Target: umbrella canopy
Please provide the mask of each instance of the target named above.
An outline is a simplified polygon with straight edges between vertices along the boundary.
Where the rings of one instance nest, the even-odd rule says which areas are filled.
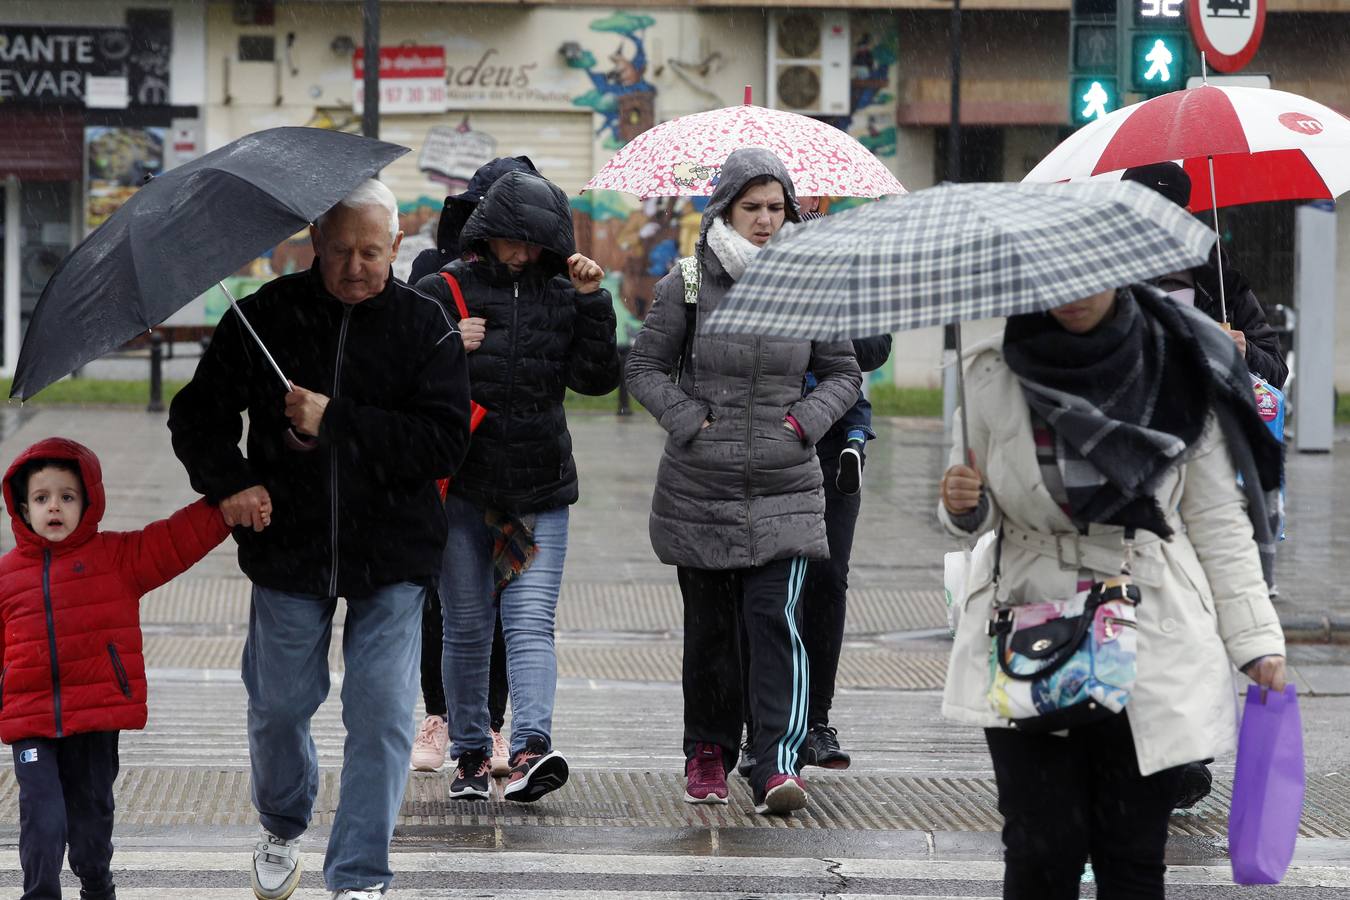
[[[1062,185],[990,184],[947,184],[868,205],[798,227],[786,226],[758,255],[705,326],[712,332],[747,332],[826,341],[850,339],[969,320],[1045,310],[1106,290],[1203,263],[1215,239],[1213,232],[1165,198],[1134,182]]]
[[[25,399],[77,368],[118,347],[161,322],[223,278],[311,222],[409,148],[349,134],[317,128],[283,127],[250,134],[151,180],[63,260],[42,292],[26,332],[10,396]]]
[[[750,147],[770,149],[786,165],[798,196],[871,197],[905,193],[905,189],[884,165],[857,140],[838,128],[803,115],[746,104],[680,117],[655,126],[624,146],[587,184],[583,190],[614,190],[637,195],[641,198],[712,195],[722,163],[733,150]]]
[[[1047,155],[1023,180],[1030,182],[1054,182],[1098,176],[1135,166],[1175,160],[1185,168],[1193,184],[1190,208],[1195,211],[1254,202],[1333,198],[1350,188],[1350,119],[1322,104],[1289,92],[1249,87],[1205,86],[1166,94],[1120,109],[1078,130]],[[1211,155],[1218,203],[1211,195],[1208,160]]]

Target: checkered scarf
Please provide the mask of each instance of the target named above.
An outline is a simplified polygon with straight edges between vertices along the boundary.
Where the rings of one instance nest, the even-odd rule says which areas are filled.
[[[1074,519],[1144,529],[1166,539],[1173,532],[1153,493],[1162,478],[1200,438],[1210,411],[1216,413],[1247,491],[1251,518],[1263,555],[1274,546],[1264,495],[1279,488],[1283,449],[1265,427],[1256,410],[1250,377],[1231,339],[1201,314],[1171,302],[1155,288],[1138,285],[1118,292],[1115,316],[1086,335],[1069,335],[1047,314],[1031,314],[1009,318],[1003,348],[1005,360],[1020,380],[1029,405],[1053,430],[1066,497]]]
[[[537,554],[538,548],[534,538],[534,531],[536,519],[535,515],[514,516],[490,508],[485,510],[484,521],[493,537],[492,557],[495,573],[495,586],[498,593],[502,590],[529,567]]]

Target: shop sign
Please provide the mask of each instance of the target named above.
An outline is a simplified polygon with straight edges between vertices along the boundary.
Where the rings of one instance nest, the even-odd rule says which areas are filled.
[[[133,43],[126,28],[96,28],[0,25],[0,105],[65,105],[126,107],[127,66]]]
[[[450,101],[454,108],[475,109],[526,108],[531,109],[574,109],[573,100],[577,94],[539,77],[540,63],[503,55],[497,48],[490,47],[473,57],[452,62],[447,71],[447,87]]]
[[[445,48],[440,46],[401,46],[380,48],[380,113],[431,113],[444,112],[447,108]],[[359,114],[364,109],[364,51],[358,48],[354,56],[353,110]]]

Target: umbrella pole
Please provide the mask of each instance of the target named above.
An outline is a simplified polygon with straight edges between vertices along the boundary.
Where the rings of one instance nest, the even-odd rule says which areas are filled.
[[[284,374],[248,320],[239,308],[236,299],[222,281],[217,283],[226,296],[232,309],[259,347],[267,360],[282,382],[286,391],[289,392],[294,388],[290,381]]]
[[[957,403],[961,413],[961,424],[962,460],[964,465],[968,463],[970,452],[967,421],[968,413],[966,409],[965,394],[962,337],[961,322],[956,322],[953,326],[955,339]]]
[[[1221,306],[1221,321],[1226,325],[1228,321],[1226,309],[1226,295],[1223,276],[1223,266],[1217,198],[1215,191],[1215,184],[1213,156],[1208,156],[1208,170],[1211,194],[1211,202],[1216,243],[1215,245]]]

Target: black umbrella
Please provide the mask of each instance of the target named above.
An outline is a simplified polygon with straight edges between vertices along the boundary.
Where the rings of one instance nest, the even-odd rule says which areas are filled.
[[[312,222],[367,179],[406,152],[409,148],[345,133],[306,127],[281,127],[250,134],[151,180],[61,262],[37,302],[22,345],[10,397],[28,398],[65,375],[154,327],[226,276]]]

